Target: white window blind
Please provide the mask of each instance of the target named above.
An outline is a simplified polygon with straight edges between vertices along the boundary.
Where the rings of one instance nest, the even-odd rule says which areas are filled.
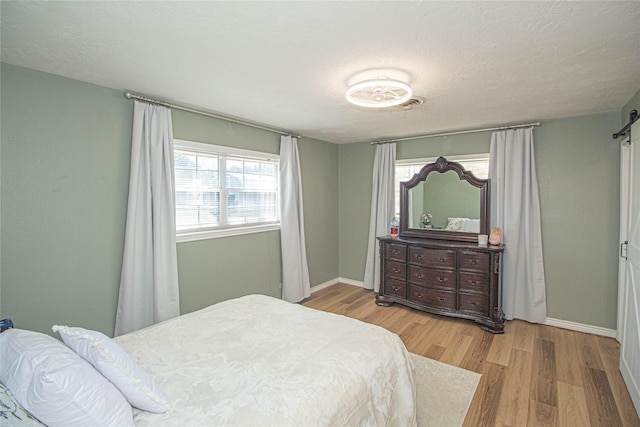
[[[279,195],[278,164],[277,155],[186,141],[174,140],[174,158],[176,197],[176,223],[177,241],[186,241],[279,229],[279,214],[278,205]]]

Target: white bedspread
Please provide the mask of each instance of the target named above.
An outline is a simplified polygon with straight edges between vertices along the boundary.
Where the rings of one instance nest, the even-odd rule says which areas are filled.
[[[137,426],[402,426],[415,426],[415,386],[413,380],[413,366],[408,352],[398,336],[382,328],[345,317],[318,311],[270,297],[253,295],[227,301],[114,339],[155,378],[170,398],[174,409],[166,414],[155,414],[134,410],[134,421]]]

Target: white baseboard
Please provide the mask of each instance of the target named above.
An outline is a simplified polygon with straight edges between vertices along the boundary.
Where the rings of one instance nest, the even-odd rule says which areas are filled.
[[[365,288],[364,282],[362,281],[358,281],[350,279],[340,277],[336,279],[338,283],[341,283],[354,286]]]
[[[543,324],[545,325],[557,327],[591,334],[603,336],[611,338],[616,338],[617,334],[616,330],[595,326],[584,324],[563,320],[551,318],[547,318]]]
[[[597,335],[613,338],[617,338],[617,334],[616,330],[595,326],[568,321],[559,319],[547,318],[543,324],[546,325]],[[340,277],[336,278],[314,286],[310,289],[312,294],[316,292],[336,284],[340,283],[364,288],[364,282]]]
[[[338,277],[336,278],[317,285],[311,287],[311,292],[312,294],[316,292],[336,284],[340,283],[364,288],[364,282],[345,278]]]

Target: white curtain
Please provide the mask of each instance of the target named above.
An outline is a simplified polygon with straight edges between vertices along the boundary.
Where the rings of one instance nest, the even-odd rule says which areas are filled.
[[[291,302],[298,302],[310,296],[310,285],[306,252],[304,226],[302,188],[297,139],[290,136],[281,136],[279,165],[280,185],[281,249],[282,255],[282,299]]]
[[[171,112],[168,108],[135,101],[134,108],[129,192],[124,251],[115,329],[116,336],[136,330],[180,315],[176,244],[173,144]]]
[[[380,255],[377,237],[390,235],[390,223],[394,216],[395,190],[394,182],[395,178],[396,144],[392,143],[376,145],[372,186],[372,198],[368,242],[367,257],[364,275],[364,287],[378,292],[380,283]]]
[[[491,205],[492,227],[500,227],[502,231],[502,240],[505,245],[502,266],[503,289],[502,298],[502,307],[508,320],[516,318],[536,323],[546,322],[546,293],[542,245],[539,196],[534,154],[533,128],[522,128],[496,132],[492,134],[490,153]]]

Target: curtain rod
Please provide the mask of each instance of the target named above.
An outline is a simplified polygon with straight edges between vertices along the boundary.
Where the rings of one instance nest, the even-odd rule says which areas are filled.
[[[210,117],[242,125],[267,131],[287,136],[292,136],[296,138],[300,138],[300,135],[294,135],[290,132],[280,130],[233,118],[188,107],[182,105],[174,104],[157,100],[132,93],[129,91],[124,91],[124,97],[128,99],[133,99],[152,104],[159,105],[174,109],[180,110]]]
[[[381,144],[404,141],[410,140],[453,135],[473,133],[489,131],[505,130],[528,127],[536,127],[542,124],[539,122],[532,123],[514,125],[497,127],[490,128],[476,129],[443,133],[435,134],[430,134],[401,138],[394,139],[382,141],[372,141],[371,145]]]
[[[613,134],[613,139],[617,139],[617,138],[625,135],[629,131],[631,127],[640,117],[637,110],[631,110],[629,114],[629,122],[619,131],[618,132]]]

